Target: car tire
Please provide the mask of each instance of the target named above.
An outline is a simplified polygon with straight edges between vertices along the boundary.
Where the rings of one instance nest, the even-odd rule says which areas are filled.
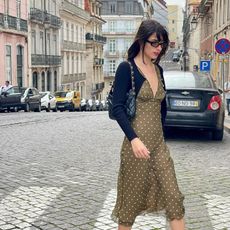
[[[50,104],[48,104],[48,109],[47,107],[46,112],[50,112]]]
[[[58,111],[57,106],[51,111],[56,112]]]
[[[218,141],[222,141],[224,133],[224,129],[222,128],[223,129],[218,129],[213,131],[212,134],[212,139]]]
[[[30,112],[30,107],[29,103],[26,103],[24,111],[26,112]]]
[[[33,111],[37,112],[41,112],[41,104],[39,104],[37,109]]]
[[[73,112],[75,110],[74,105],[75,104],[71,104],[69,110],[69,112]]]

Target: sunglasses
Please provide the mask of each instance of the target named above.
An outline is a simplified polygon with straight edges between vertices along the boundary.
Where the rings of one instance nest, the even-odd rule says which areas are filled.
[[[146,40],[146,42],[148,42],[152,47],[157,48],[160,44],[162,48],[166,46],[166,43],[163,41],[158,41],[156,40],[152,41]]]

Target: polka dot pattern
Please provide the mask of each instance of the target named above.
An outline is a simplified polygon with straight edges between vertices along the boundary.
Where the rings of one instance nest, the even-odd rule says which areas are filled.
[[[183,196],[179,190],[175,173],[173,161],[170,155],[169,150],[164,140],[162,128],[160,108],[161,110],[161,102],[165,96],[165,93],[158,72],[158,88],[155,96],[154,96],[151,88],[149,82],[145,80],[137,97],[136,104],[137,106],[135,119],[132,122],[132,126],[139,137],[149,150],[151,152],[150,159],[139,159],[134,156],[131,145],[126,136],[122,145],[120,169],[118,177],[118,187],[116,204],[112,214],[112,219],[120,224],[127,226],[132,226],[135,220],[136,216],[144,212],[158,212],[164,210],[165,213],[168,220],[181,219],[184,215]]]

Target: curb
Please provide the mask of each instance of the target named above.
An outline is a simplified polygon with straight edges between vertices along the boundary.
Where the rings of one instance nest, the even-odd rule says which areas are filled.
[[[229,123],[225,123],[224,126],[225,131],[230,134],[230,124]]]

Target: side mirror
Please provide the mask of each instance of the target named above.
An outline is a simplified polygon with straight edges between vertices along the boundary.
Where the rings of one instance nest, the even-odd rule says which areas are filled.
[[[223,94],[223,90],[219,88],[218,87],[218,91],[221,93],[219,94]]]

